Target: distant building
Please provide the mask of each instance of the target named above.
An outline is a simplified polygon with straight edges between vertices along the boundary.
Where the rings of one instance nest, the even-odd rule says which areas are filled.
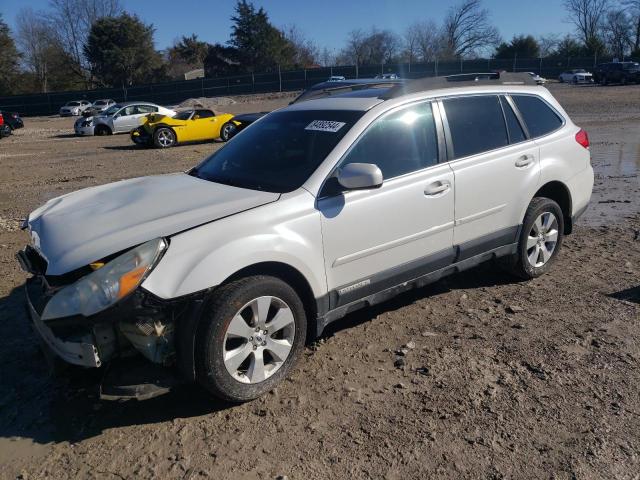
[[[199,69],[197,69],[186,72],[184,75],[185,80],[190,80],[199,78],[203,78],[205,76],[203,67]]]

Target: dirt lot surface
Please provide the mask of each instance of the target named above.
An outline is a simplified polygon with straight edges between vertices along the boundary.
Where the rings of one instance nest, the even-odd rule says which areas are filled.
[[[20,218],[49,198],[85,187],[130,177],[185,170],[221,145],[212,143],[178,147],[165,151],[134,148],[127,136],[74,138],[71,119],[27,118],[25,128],[0,143],[0,478],[158,478],[181,479],[216,478],[381,478],[392,479],[423,478],[640,479],[640,215],[640,87],[579,87],[552,85],[553,92],[578,124],[590,132],[596,179],[592,206],[565,244],[552,273],[530,282],[516,282],[489,264],[347,317],[309,347],[291,378],[262,399],[236,407],[215,401],[194,385],[146,402],[110,403],[97,400],[97,376],[75,371],[68,377],[51,379],[24,312],[21,287],[25,279],[12,255],[29,240],[18,228]],[[245,98],[222,107],[232,113],[267,110],[286,104],[290,98]]]

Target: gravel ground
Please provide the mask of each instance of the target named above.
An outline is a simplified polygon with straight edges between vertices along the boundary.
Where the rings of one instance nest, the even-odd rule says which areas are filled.
[[[530,282],[518,282],[486,265],[351,315],[331,327],[319,341],[309,347],[292,377],[264,398],[236,407],[213,400],[194,385],[146,402],[108,403],[97,400],[98,372],[74,371],[62,378],[50,378],[24,313],[21,286],[25,279],[12,256],[28,239],[17,227],[24,215],[49,198],[84,187],[141,175],[185,170],[221,145],[216,143],[183,146],[164,151],[134,148],[127,136],[73,138],[71,119],[26,118],[26,127],[0,144],[0,478],[157,478],[180,479],[217,478],[471,478],[638,479],[640,447],[640,180],[640,86],[610,87],[576,87],[552,84],[550,88],[576,122],[590,132],[596,181],[591,207],[565,245],[550,274]],[[268,110],[287,104],[291,97],[242,97],[221,107],[233,113]]]

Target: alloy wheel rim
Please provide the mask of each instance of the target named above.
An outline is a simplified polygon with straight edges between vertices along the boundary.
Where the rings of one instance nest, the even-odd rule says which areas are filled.
[[[225,333],[223,348],[223,361],[228,373],[236,380],[242,383],[253,384],[259,383],[269,378],[281,368],[291,353],[295,336],[295,323],[293,313],[288,305],[282,300],[273,296],[264,296],[251,300],[235,313]]]
[[[170,146],[172,144],[173,140],[170,132],[166,131],[161,131],[158,136],[159,143],[164,147]]]
[[[535,219],[527,238],[526,248],[526,252],[529,264],[535,268],[543,267],[551,258],[556,248],[558,240],[558,220],[554,213],[550,212],[544,212]]]

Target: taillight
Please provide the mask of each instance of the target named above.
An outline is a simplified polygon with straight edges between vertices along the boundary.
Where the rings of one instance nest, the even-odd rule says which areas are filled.
[[[587,132],[585,130],[581,129],[576,133],[575,137],[576,141],[583,147],[586,149],[589,149],[590,144]]]

